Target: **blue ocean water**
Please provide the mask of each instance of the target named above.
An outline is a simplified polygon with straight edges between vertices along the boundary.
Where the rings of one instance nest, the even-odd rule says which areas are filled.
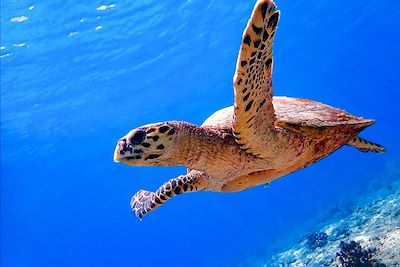
[[[258,266],[260,260],[288,245],[294,237],[304,234],[309,219],[325,212],[326,208],[348,199],[362,198],[368,184],[384,172],[390,162],[399,161],[400,71],[400,1],[284,1],[277,1],[282,16],[274,45],[274,93],[317,100],[346,110],[356,115],[376,119],[377,123],[363,132],[362,136],[389,148],[385,154],[365,154],[346,146],[318,163],[274,182],[268,187],[259,187],[235,194],[203,192],[178,196],[139,221],[128,207],[131,196],[140,189],[155,190],[164,182],[185,172],[184,168],[129,167],[112,161],[116,141],[131,129],[147,123],[171,120],[183,120],[199,124],[215,111],[233,103],[232,79],[242,33],[255,1],[203,1],[197,0],[175,1],[67,1],[3,0],[1,7],[1,266]]]

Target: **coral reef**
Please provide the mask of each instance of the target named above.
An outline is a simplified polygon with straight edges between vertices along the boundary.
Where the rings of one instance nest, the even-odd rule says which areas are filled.
[[[378,192],[373,197],[369,197],[366,202],[354,206],[351,211],[340,217],[323,226],[315,232],[308,235],[300,242],[290,249],[281,253],[275,255],[263,263],[263,267],[274,266],[329,266],[352,267],[372,267],[394,266],[400,267],[400,183],[397,182],[389,186],[385,186],[382,190],[386,190],[386,193]]]

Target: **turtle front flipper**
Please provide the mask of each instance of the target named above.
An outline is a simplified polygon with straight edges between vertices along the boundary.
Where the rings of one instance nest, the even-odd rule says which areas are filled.
[[[182,175],[176,178],[170,180],[164,184],[155,192],[151,192],[144,190],[139,191],[132,197],[131,202],[131,207],[137,217],[141,220],[145,214],[149,213],[157,208],[165,202],[174,196],[182,193],[199,191],[205,189],[205,178],[208,176],[204,173],[199,171],[192,170],[186,175]]]
[[[272,143],[271,138],[275,133],[275,113],[272,101],[273,94],[272,83],[272,67],[273,63],[272,48],[274,36],[276,31],[280,13],[276,8],[275,3],[271,0],[258,0],[255,6],[250,19],[244,31],[241,45],[237,61],[236,70],[234,77],[234,92],[235,96],[233,133],[236,140],[240,147],[244,149],[251,154],[263,157],[269,157],[270,155],[266,147]]]

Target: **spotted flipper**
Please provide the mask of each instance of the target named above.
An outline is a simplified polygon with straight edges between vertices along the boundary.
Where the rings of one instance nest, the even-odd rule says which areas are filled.
[[[359,137],[354,137],[349,143],[348,141],[348,145],[352,146],[363,152],[370,152],[377,153],[381,153],[386,151],[385,147],[382,146],[378,144],[370,142],[364,139]]]
[[[255,6],[250,19],[244,32],[237,62],[236,71],[234,78],[235,107],[234,112],[235,117],[233,128],[235,138],[237,142],[242,148],[255,155],[263,156],[269,135],[274,134],[275,120],[274,108],[272,102],[272,67],[273,63],[272,50],[272,45],[280,13],[276,9],[276,5],[270,0],[258,0]]]
[[[144,215],[154,210],[171,198],[176,195],[183,193],[199,191],[204,189],[204,179],[207,175],[203,173],[198,171],[192,171],[186,175],[182,175],[176,178],[170,180],[164,184],[155,192],[151,192],[144,190],[139,191],[132,197],[131,202],[131,207],[137,217],[141,220]]]

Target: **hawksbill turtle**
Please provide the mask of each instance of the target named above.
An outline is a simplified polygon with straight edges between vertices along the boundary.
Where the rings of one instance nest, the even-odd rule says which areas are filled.
[[[382,152],[386,149],[380,145],[367,141],[357,135],[375,121],[354,116],[342,110],[311,100],[297,98],[272,96],[272,69],[273,65],[272,46],[280,14],[273,0],[258,0],[244,31],[233,80],[234,94],[234,105],[215,112],[200,126],[181,121],[163,122],[145,125],[132,130],[118,141],[114,154],[114,161],[124,163],[131,166],[184,166],[188,168],[186,174],[169,180],[154,192],[140,190],[131,198],[131,208],[139,219],[178,194],[203,190],[221,192],[237,192],[266,183],[305,167],[327,156],[344,145],[350,145],[364,152]]]

